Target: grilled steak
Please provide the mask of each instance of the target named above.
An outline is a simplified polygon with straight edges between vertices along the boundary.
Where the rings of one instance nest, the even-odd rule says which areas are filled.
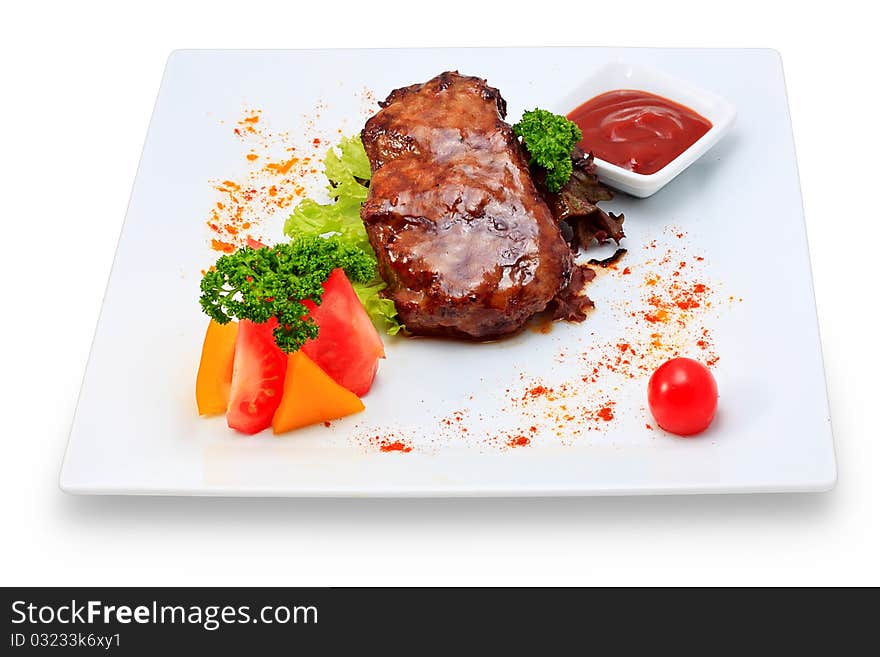
[[[505,123],[506,103],[497,91],[481,79],[447,71],[425,83],[394,90],[361,132],[372,171],[369,196],[360,213],[379,261],[380,273],[388,285],[386,293],[395,302],[401,320],[413,334],[450,336],[480,340],[497,338],[519,331],[530,317],[543,310],[569,283],[574,265],[572,254],[543,198],[534,185],[525,156],[509,125]]]

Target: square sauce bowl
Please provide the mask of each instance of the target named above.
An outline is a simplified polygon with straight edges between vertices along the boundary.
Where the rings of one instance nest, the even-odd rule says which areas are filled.
[[[616,189],[641,198],[653,195],[708,151],[727,133],[734,123],[736,115],[735,107],[720,96],[662,72],[642,66],[621,62],[612,62],[603,66],[556,104],[554,111],[565,116],[586,102],[605,92],[620,90],[637,90],[660,96],[692,110],[711,122],[711,128],[679,155],[656,172],[648,174],[634,172],[595,156],[595,163],[599,179]]]

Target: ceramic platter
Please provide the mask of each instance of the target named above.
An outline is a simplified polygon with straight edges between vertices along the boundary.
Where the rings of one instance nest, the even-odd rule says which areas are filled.
[[[532,496],[786,491],[818,491],[834,485],[836,470],[798,176],[781,62],[772,50],[726,50],[569,48],[263,51],[181,51],[171,54],[159,93],[91,351],[61,476],[62,489],[73,493],[262,496]],[[198,309],[199,277],[214,260],[212,221],[222,223],[240,207],[254,235],[270,241],[282,239],[282,224],[299,198],[324,194],[320,160],[339,135],[355,134],[389,91],[452,70],[485,78],[508,100],[508,121],[537,106],[563,112],[595,72],[611,64],[649,67],[717,95],[736,108],[736,122],[711,150],[649,199],[619,194],[603,207],[626,215],[626,255],[614,268],[601,271],[587,291],[597,306],[585,322],[533,326],[514,338],[486,344],[386,336],[386,356],[362,414],[277,437],[268,432],[249,438],[228,430],[223,417],[199,418],[194,404],[194,380],[207,319]],[[710,362],[720,389],[719,415],[706,433],[690,440],[660,431],[646,407],[646,381],[655,367],[678,353]],[[229,196],[235,186],[255,190],[249,199]],[[587,257],[606,258],[614,246],[596,247]]]

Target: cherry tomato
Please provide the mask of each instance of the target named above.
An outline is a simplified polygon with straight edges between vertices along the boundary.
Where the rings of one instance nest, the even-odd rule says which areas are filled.
[[[676,358],[666,362],[657,369],[651,377],[648,384],[648,401],[650,409],[659,426],[669,432],[683,436],[690,436],[704,431],[711,424],[716,411],[718,394],[717,385],[711,372],[704,364],[689,358]]]

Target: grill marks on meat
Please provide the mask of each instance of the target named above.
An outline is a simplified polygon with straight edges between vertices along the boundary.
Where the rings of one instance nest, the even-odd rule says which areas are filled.
[[[373,170],[369,195],[360,212],[379,262],[380,270],[402,321],[413,334],[454,336],[479,340],[498,338],[518,331],[530,317],[544,309],[570,282],[574,266],[572,254],[554,218],[532,180],[524,154],[509,125],[503,120],[507,108],[497,89],[488,86],[484,80],[448,71],[425,83],[394,90],[365,127],[361,136]]]

